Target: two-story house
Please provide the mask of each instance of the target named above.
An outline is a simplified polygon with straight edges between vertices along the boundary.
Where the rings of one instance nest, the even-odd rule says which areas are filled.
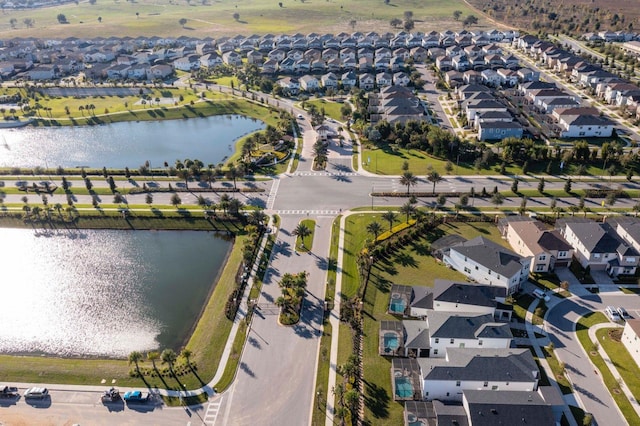
[[[443,251],[443,262],[477,282],[490,285],[500,286],[506,288],[508,295],[518,291],[521,285],[527,280],[531,261],[531,257],[523,257],[512,251],[483,237],[476,237],[474,239],[456,244]]]

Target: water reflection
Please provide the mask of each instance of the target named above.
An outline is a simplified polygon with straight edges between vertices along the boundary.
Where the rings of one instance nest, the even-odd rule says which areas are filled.
[[[212,233],[201,232],[105,231],[67,230],[39,232],[21,229],[0,229],[0,273],[2,277],[2,295],[0,299],[0,353],[45,353],[66,356],[92,355],[125,356],[133,350],[147,350],[159,347],[177,347],[186,336],[200,311],[216,276],[223,263],[230,244]]]

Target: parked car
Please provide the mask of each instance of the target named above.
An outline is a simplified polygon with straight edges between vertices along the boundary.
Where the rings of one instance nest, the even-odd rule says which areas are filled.
[[[125,402],[130,403],[142,403],[146,402],[149,398],[149,394],[148,393],[145,397],[141,391],[129,391],[124,394],[123,398]]]
[[[0,398],[14,398],[19,396],[18,389],[17,387],[16,387],[5,386],[0,388]]]
[[[549,302],[550,301],[550,297],[546,294],[546,292],[540,289],[536,289],[533,291],[533,295],[539,299],[541,299],[545,301],[545,302]]]
[[[621,318],[625,320],[631,318],[631,317],[627,311],[624,307],[618,307],[617,310],[618,313]]]
[[[302,119],[305,117],[301,114],[298,114],[297,117],[298,119]]]
[[[42,399],[46,398],[49,394],[47,388],[36,387],[32,387],[32,388],[27,389],[24,394],[25,399]]]
[[[101,398],[102,403],[103,402],[114,402],[119,400],[120,398],[119,390],[113,387],[108,390],[104,392]]]
[[[610,320],[616,322],[614,321],[618,321],[621,319],[619,314],[617,310],[613,307],[608,305],[605,309],[605,313]]]

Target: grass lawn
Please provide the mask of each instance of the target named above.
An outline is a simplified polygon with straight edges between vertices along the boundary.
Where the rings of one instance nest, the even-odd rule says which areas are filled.
[[[640,397],[640,369],[623,343],[616,339],[612,339],[608,332],[615,330],[621,334],[623,329],[612,329],[603,329],[596,331],[597,340],[610,358],[636,400]]]
[[[392,400],[389,358],[378,356],[378,341],[379,321],[397,319],[386,313],[388,302],[388,294],[391,284],[419,285],[432,286],[436,278],[465,281],[463,275],[436,262],[429,252],[429,243],[446,234],[456,233],[470,239],[480,235],[504,245],[493,223],[477,223],[449,223],[441,225],[424,238],[409,244],[402,250],[387,258],[377,261],[372,268],[372,275],[364,299],[364,334],[363,361],[365,388],[365,417],[371,424],[382,425],[393,425],[402,424],[403,405]],[[378,214],[356,214],[347,218],[346,225],[343,290],[347,298],[354,296],[358,288],[358,273],[355,259],[365,240],[373,238],[366,232],[366,225],[375,220],[381,223],[385,229],[389,226]],[[349,328],[341,324],[339,355],[339,364],[347,359],[352,350]]]
[[[572,385],[568,380],[564,373],[564,367],[558,359],[551,348],[547,347],[540,347],[543,353],[554,374],[554,379],[558,384],[563,395],[573,393]]]
[[[555,273],[541,274],[537,274],[535,273],[530,275],[529,281],[544,290],[549,290],[553,291],[555,296],[565,298],[570,296],[569,292],[560,288],[560,281]],[[559,289],[557,292],[556,289]]]
[[[349,2],[309,2],[283,1],[280,8],[277,1],[255,0],[236,3],[224,2],[174,2],[170,0],[139,0],[133,3],[117,0],[113,2],[99,1],[92,5],[88,2],[72,3],[27,10],[6,10],[0,29],[6,38],[21,37],[95,37],[96,34],[126,36],[146,35],[202,37],[240,34],[293,33],[356,31],[396,31],[389,24],[390,18],[402,19],[404,11],[410,10],[414,13],[415,31],[424,31],[434,29],[462,29],[462,22],[455,22],[452,15],[454,10],[462,10],[462,17],[475,13],[463,1],[426,0],[421,2],[413,0],[397,0],[386,5],[378,0],[353,0]],[[66,16],[68,24],[59,24],[56,17],[60,12]],[[34,20],[33,28],[28,28],[22,23],[26,17]],[[9,18],[17,19],[16,29],[11,28]],[[480,26],[485,25],[483,17],[477,14]],[[178,22],[182,18],[188,19],[184,27]]]
[[[300,222],[300,224],[306,226],[310,233],[303,238],[298,235],[296,239],[296,250],[300,252],[307,252],[312,250],[316,224],[315,220],[305,219]]]
[[[168,378],[147,377],[143,380],[129,377],[130,366],[126,360],[89,359],[69,359],[29,356],[0,356],[0,381],[6,382],[57,383],[89,385],[100,385],[103,378],[109,383],[115,378],[117,386],[139,386],[182,389],[182,383],[189,389],[196,389],[211,380],[217,368],[232,323],[224,317],[224,305],[234,285],[234,277],[242,258],[241,248],[244,237],[238,236],[217,285],[203,310],[200,320],[186,346],[193,352],[192,361],[196,362],[198,369],[194,372],[179,377],[179,381],[172,377]],[[150,362],[140,362],[140,368],[152,368]],[[159,363],[158,369],[166,368]]]
[[[328,380],[330,365],[331,337],[333,332],[328,316],[324,316],[324,326],[320,344],[320,353],[316,373],[316,387],[314,397],[314,409],[312,417],[312,425],[316,426],[324,425],[327,401],[334,398],[328,387]],[[327,284],[325,295],[325,299],[331,304],[335,298],[335,291],[337,268],[338,242],[339,236],[339,224],[342,216],[338,216],[334,221],[332,227],[330,251],[328,263]],[[339,333],[342,326],[341,324],[335,332]]]
[[[341,112],[341,107],[345,104],[325,99],[312,99],[305,101],[305,104],[311,104],[316,106],[319,112],[324,109],[326,116],[342,122],[343,118]]]
[[[576,325],[576,333],[580,342],[585,350],[589,355],[591,361],[597,367],[606,386],[629,424],[640,424],[640,419],[624,394],[614,392],[614,389],[619,389],[619,385],[609,370],[601,356],[599,354],[593,355],[591,354],[594,344],[591,340],[588,334],[588,328],[598,323],[609,322],[602,312],[592,312],[580,319]]]

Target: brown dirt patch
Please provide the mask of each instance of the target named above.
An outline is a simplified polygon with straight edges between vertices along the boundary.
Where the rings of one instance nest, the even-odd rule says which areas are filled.
[[[611,340],[615,342],[620,342],[623,331],[622,329],[613,329],[615,330],[610,330],[608,331],[608,335]]]

